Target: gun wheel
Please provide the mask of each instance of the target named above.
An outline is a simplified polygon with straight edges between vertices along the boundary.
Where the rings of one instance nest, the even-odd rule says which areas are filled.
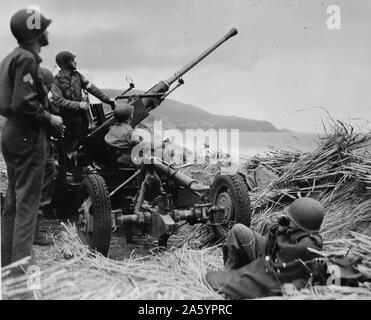
[[[238,173],[233,175],[219,175],[215,177],[211,187],[211,200],[214,205],[224,207],[226,211],[214,214],[211,219],[211,225],[215,236],[219,239],[226,236],[231,227],[236,223],[241,223],[247,226],[250,226],[251,216],[251,212],[250,199],[248,191],[248,187],[242,176]]]
[[[77,231],[80,238],[84,244],[88,245],[91,250],[96,251],[107,257],[111,239],[111,230],[112,226],[111,217],[111,205],[108,190],[105,181],[101,176],[93,174],[88,176],[83,180],[80,193],[80,202],[82,204],[79,210],[79,219],[77,223]]]

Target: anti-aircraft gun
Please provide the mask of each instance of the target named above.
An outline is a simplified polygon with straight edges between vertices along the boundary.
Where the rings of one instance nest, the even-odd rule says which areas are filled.
[[[233,27],[225,36],[216,43],[193,60],[188,64],[177,72],[176,72],[166,80],[161,81],[145,93],[135,96],[135,99],[131,103],[134,108],[134,112],[130,124],[134,127],[144,120],[149,114],[149,112],[159,106],[167,96],[180,86],[184,84],[182,77],[185,74],[225,42],[234,36],[239,32]],[[114,123],[114,119],[110,118],[103,124],[91,133],[88,137],[93,137],[110,125]],[[133,96],[127,96],[126,94],[116,97],[116,100],[123,99],[133,98]],[[178,84],[169,92],[171,85],[178,81]],[[127,93],[132,87],[124,93]]]
[[[108,155],[104,137],[115,121],[112,113],[107,116],[100,105],[91,105],[93,117],[96,121],[96,126],[86,137],[79,148],[75,163],[78,174],[72,175],[67,183],[60,184],[54,201],[59,210],[78,212],[77,230],[80,236],[91,248],[107,256],[112,232],[122,227],[126,230],[127,241],[131,241],[135,229],[159,238],[159,246],[166,247],[168,237],[177,230],[180,220],[190,224],[201,223],[211,223],[216,237],[223,237],[234,222],[250,225],[250,203],[247,184],[241,174],[225,175],[218,175],[210,186],[205,186],[180,171],[178,167],[161,159],[151,158],[150,163],[138,166],[121,166]],[[225,36],[204,52],[166,80],[161,81],[145,93],[129,95],[129,91],[134,87],[133,83],[122,95],[116,97],[115,101],[126,100],[134,109],[129,122],[133,128],[146,119],[151,111],[160,105],[169,94],[183,84],[182,76],[229,39],[238,33],[234,27]],[[57,195],[69,192],[69,200]]]

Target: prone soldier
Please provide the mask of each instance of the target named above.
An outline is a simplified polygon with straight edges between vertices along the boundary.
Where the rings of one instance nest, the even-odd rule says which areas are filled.
[[[319,232],[324,216],[324,209],[319,201],[309,198],[299,198],[283,210],[284,214],[277,223],[270,227],[268,237],[264,237],[242,224],[237,224],[233,226],[228,235],[223,250],[225,271],[211,271],[207,272],[205,280],[213,289],[232,298],[238,299],[257,298],[265,296],[279,295],[281,291],[281,286],[287,283],[292,283],[298,288],[302,288],[310,276],[307,269],[301,262],[314,259],[316,255],[307,249],[322,250],[323,242]]]

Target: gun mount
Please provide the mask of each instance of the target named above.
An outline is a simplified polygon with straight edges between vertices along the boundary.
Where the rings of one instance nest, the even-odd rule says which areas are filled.
[[[135,166],[119,164],[116,157],[108,149],[103,137],[115,120],[112,114],[104,114],[103,105],[91,105],[92,111],[91,117],[96,126],[81,144],[74,159],[69,160],[69,175],[58,174],[55,185],[53,203],[57,215],[75,215],[78,219],[76,226],[80,238],[92,249],[107,255],[110,246],[111,234],[119,228],[124,228],[128,242],[136,230],[144,234],[148,233],[159,239],[159,246],[165,246],[168,236],[176,232],[180,220],[190,224],[201,223],[210,223],[216,238],[224,237],[233,223],[250,224],[251,208],[246,181],[240,174],[218,175],[210,186],[203,184],[182,172],[180,168],[159,159]],[[226,41],[238,33],[234,28],[216,43],[166,80],[161,81],[143,94],[129,95],[129,91],[135,87],[131,79],[127,79],[131,86],[115,100],[127,99],[133,109],[133,113],[129,121],[133,128],[147,117],[151,111],[160,105],[169,94],[184,84],[181,77]],[[66,172],[58,168],[59,173]]]

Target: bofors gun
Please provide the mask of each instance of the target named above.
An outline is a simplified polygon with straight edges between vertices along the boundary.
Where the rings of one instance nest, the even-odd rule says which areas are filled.
[[[119,100],[126,99],[133,108],[133,114],[129,122],[132,127],[136,126],[149,116],[149,112],[161,104],[167,96],[183,84],[182,76],[195,66],[225,42],[234,36],[239,32],[233,27],[229,32],[213,45],[202,53],[188,64],[178,71],[176,72],[166,80],[161,81],[143,94],[133,95],[126,95],[126,94],[118,96],[115,100]],[[98,135],[102,131],[116,122],[112,114],[104,123],[89,134],[86,138],[91,138]],[[178,83],[170,90],[171,85],[175,83],[176,82]]]

